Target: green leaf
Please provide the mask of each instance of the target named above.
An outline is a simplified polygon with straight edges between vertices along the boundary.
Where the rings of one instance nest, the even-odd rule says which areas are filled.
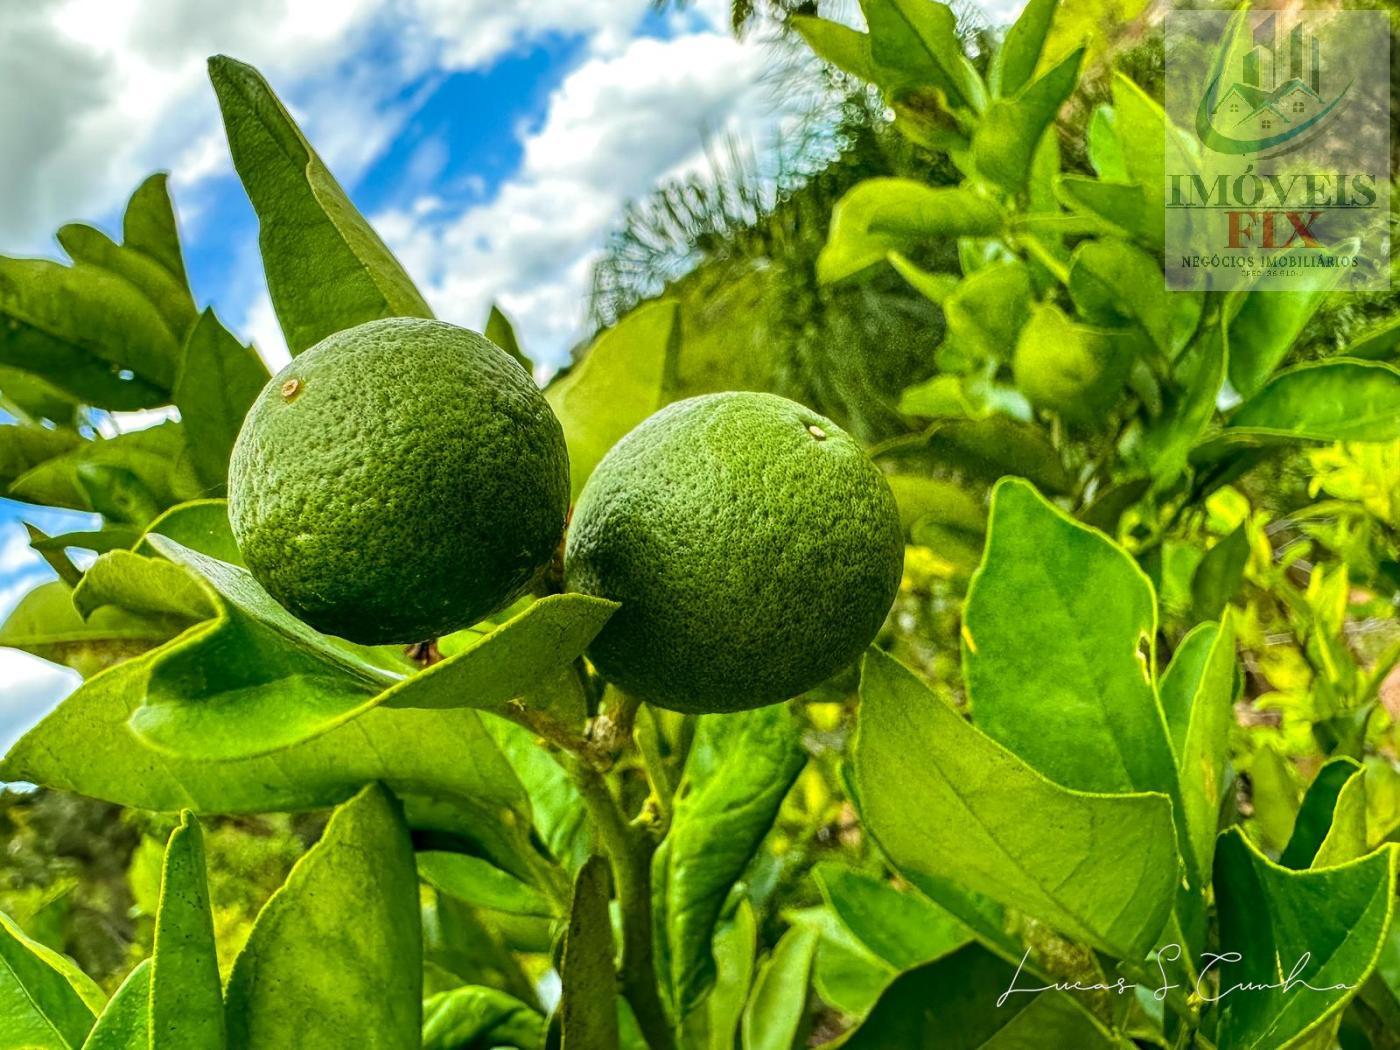
[[[864,948],[899,972],[933,960],[958,949],[970,939],[967,929],[949,914],[919,894],[897,890],[893,886],[838,863],[824,861],[814,869],[813,875],[831,911]]]
[[[436,890],[469,904],[513,914],[554,917],[556,912],[550,901],[528,884],[480,858],[458,853],[429,851],[417,853],[418,872],[421,878]]]
[[[1161,695],[1176,746],[1185,834],[1181,844],[1182,852],[1192,858],[1193,889],[1202,886],[1210,873],[1226,776],[1229,736],[1234,720],[1233,705],[1235,686],[1235,629],[1232,616],[1217,624],[1202,624],[1186,636],[1161,682]]]
[[[983,87],[975,70],[965,57],[957,29],[957,17],[946,4],[929,0],[865,0],[863,7],[870,32],[871,55],[879,66],[898,71],[914,81],[935,87],[943,92],[953,106],[980,109],[985,100]]]
[[[78,405],[74,399],[54,385],[38,376],[7,365],[0,364],[0,407],[14,415],[21,422],[38,424],[46,420],[58,426],[71,428],[78,424]]]
[[[509,995],[491,987],[465,986],[428,997],[424,1003],[422,1050],[462,1050],[503,1046],[534,1048],[543,1046],[546,1032],[544,1020],[536,1011]]]
[[[876,178],[862,181],[842,197],[833,210],[828,240],[818,259],[818,277],[823,283],[835,283],[885,259],[888,254],[931,239],[996,235],[1004,222],[996,202],[963,188],[934,188],[910,179]]]
[[[668,834],[654,857],[652,872],[658,964],[663,994],[673,1005],[675,1015],[683,1019],[697,1005],[715,979],[712,938],[724,901],[735,881],[741,877],[775,819],[784,798],[807,759],[800,743],[800,726],[783,705],[774,705],[738,713],[700,717],[687,759]]]
[[[1393,357],[1400,344],[1400,316],[1379,323],[1368,328],[1350,342],[1342,351],[1342,355],[1349,358],[1372,360]],[[4,382],[0,382],[1,390]]]
[[[110,410],[131,410],[167,404],[178,358],[178,345],[155,306],[130,283],[94,265],[81,263],[68,267],[49,260],[0,258],[0,363],[29,371],[81,402]]]
[[[489,340],[504,350],[513,358],[529,373],[533,374],[534,364],[521,348],[512,322],[497,305],[492,303],[483,335]]]
[[[562,1022],[562,1050],[615,1050],[619,1045],[618,1014],[616,1005],[617,977],[614,967],[614,944],[609,910],[610,894],[610,874],[606,860],[596,855],[589,858],[579,871],[574,884],[573,900],[564,939],[560,972],[562,988],[560,1011]]]
[[[1383,442],[1400,438],[1400,370],[1386,363],[1333,358],[1329,360],[1301,365],[1279,374],[1236,410],[1227,423],[1226,437],[1296,440]]]
[[[1248,1050],[1283,1047],[1324,1028],[1343,1008],[1376,967],[1392,917],[1397,852],[1389,845],[1362,859],[1338,867],[1309,871],[1292,871],[1272,863],[1235,827],[1222,834],[1215,855],[1215,886],[1220,918],[1220,943],[1239,956],[1239,962],[1221,960],[1216,967],[1222,997],[1215,1045]],[[1227,994],[1245,982],[1255,987]]]
[[[131,971],[98,1017],[82,1046],[82,1050],[151,1050],[150,1025],[150,973],[153,962],[146,958]]]
[[[665,403],[674,376],[680,344],[679,309],[674,301],[662,300],[629,312],[616,326],[599,334],[580,362],[546,389],[545,395],[563,428],[569,452],[572,496],[575,501],[598,462],[616,442]]]
[[[782,935],[770,956],[761,966],[742,1019],[741,1033],[743,1050],[795,1050],[804,1045],[807,995],[818,938],[817,930],[804,926],[792,926]]]
[[[52,662],[69,666],[87,678],[110,666],[143,653],[171,637],[168,624],[142,616],[134,616],[121,609],[98,609],[85,620],[73,605],[72,589],[61,581],[51,581],[38,586],[23,597],[0,628],[0,646],[18,649]]]
[[[212,616],[216,610],[206,592],[187,571],[174,564],[147,558],[127,550],[114,550],[99,557],[72,593],[73,605],[84,618],[91,618],[106,605],[155,618],[169,632],[165,637],[172,637],[180,631]]]
[[[963,668],[972,712],[978,728],[1059,785],[1089,792],[1154,791],[1175,796],[1176,775],[1164,719],[1155,692],[1149,655],[1156,630],[1156,611],[1151,585],[1132,557],[1101,533],[1081,525],[1049,503],[1025,481],[1007,478],[994,488],[987,544],[981,566],[970,584],[963,626]]]
[[[1072,491],[1074,484],[1054,446],[1041,428],[1002,417],[993,416],[985,419],[951,420],[940,421],[899,451],[915,457],[926,456],[937,464],[951,466],[974,477],[991,482],[1009,473],[1025,477],[1042,490],[1056,494],[1066,494]]]
[[[883,79],[871,56],[869,35],[837,22],[809,15],[793,14],[787,22],[820,58],[845,73],[873,84],[883,84]]]
[[[313,631],[279,606],[245,570],[202,555],[156,535],[150,541],[175,562],[199,574],[217,594],[218,616],[159,654],[153,664],[146,704],[132,717],[133,730],[151,746],[187,757],[226,760],[270,754],[307,742],[380,706],[433,709],[468,707],[504,714],[510,704],[533,687],[551,681],[580,655],[617,606],[613,603],[578,594],[550,596],[539,600],[468,648],[409,678],[399,677],[377,665],[363,649]]]
[[[187,811],[170,838],[165,853],[150,975],[149,1020],[152,1047],[195,1047],[219,1050],[226,1045],[223,1001],[200,825]]]
[[[1207,551],[1193,573],[1191,582],[1192,614],[1198,620],[1217,619],[1238,591],[1243,579],[1250,552],[1246,527],[1243,523],[1228,535],[1219,541]]]
[[[373,710],[354,722],[277,755],[215,763],[172,755],[151,749],[130,731],[129,719],[145,698],[153,657],[149,653],[92,677],[11,748],[0,767],[2,779],[28,781],[136,808],[165,811],[188,808],[200,814],[287,811],[324,808],[344,801],[368,781],[381,780],[408,799],[415,827],[448,832],[476,844],[483,855],[520,877],[528,877],[530,802],[515,773],[474,711]]]
[[[208,494],[224,494],[229,459],[245,415],[270,376],[268,370],[254,350],[235,339],[218,320],[211,308],[204,311],[184,342],[181,368],[172,395],[179,410],[194,467]]]
[[[973,888],[1119,958],[1138,959],[1151,947],[1170,914],[1178,878],[1171,802],[1164,794],[1094,794],[1066,789],[1048,780],[965,721],[894,659],[872,649],[866,656],[861,687],[860,725],[854,752],[856,792],[865,825],[895,867],[911,881],[950,880]]]
[[[1129,177],[1115,125],[1116,121],[1112,106],[1100,105],[1095,108],[1091,116],[1087,134],[1087,150],[1090,161],[1096,173],[1101,179],[1111,182],[1126,183]]]
[[[194,319],[195,307],[189,288],[159,261],[143,253],[120,246],[101,231],[89,225],[76,223],[63,226],[57,232],[56,237],[60,245],[75,262],[99,268],[127,282],[140,292],[157,311],[172,339],[179,341]]]
[[[1000,97],[1014,96],[1032,79],[1039,64],[1042,52],[1059,4],[1058,0],[1030,0],[1015,22],[1008,30],[1001,46],[993,57],[990,78],[993,92]]]
[[[123,218],[123,246],[138,251],[159,262],[183,287],[188,288],[188,284],[174,212],[167,185],[167,174],[158,172],[147,177],[132,195]]]
[[[100,554],[115,550],[124,550],[132,547],[141,539],[142,531],[134,526],[113,525],[94,531],[80,531],[32,538],[30,546],[41,553],[66,551],[71,548],[89,551]]]
[[[496,745],[502,758],[518,781],[533,813],[534,825],[549,851],[567,870],[574,871],[583,863],[592,847],[593,829],[587,818],[581,798],[569,777],[555,757],[539,746],[536,736],[524,727],[501,719],[487,718],[484,727]]]
[[[981,358],[992,360],[1009,360],[1014,350],[1019,332],[1029,317],[1033,297],[1029,268],[1018,260],[985,266],[960,281],[942,303],[949,335],[959,347]]]
[[[140,545],[140,552],[148,555],[158,553],[148,541],[150,535],[164,536],[194,550],[228,564],[243,566],[243,560],[233,537],[227,514],[227,501],[210,499],[189,501],[171,508],[149,524],[145,533],[147,540]]]
[[[111,484],[114,477],[125,477],[127,486],[135,485],[161,509],[201,496],[204,487],[195,472],[186,444],[182,422],[169,421],[141,430],[121,434],[109,439],[85,441],[67,451],[43,461],[13,481],[8,496],[28,502],[83,511],[110,512],[95,499],[93,485]],[[142,525],[146,522],[123,516],[120,520]]]
[[[320,841],[296,863],[285,883],[261,910],[246,945],[234,963],[226,992],[229,1047],[265,1050],[342,1046],[351,1033],[360,1046],[416,1050],[420,1047],[422,970],[418,886],[409,836],[398,803],[383,787],[371,784],[334,812]]]
[[[1335,271],[1309,288],[1283,292],[1255,291],[1235,294],[1238,307],[1229,323],[1230,360],[1229,375],[1232,384],[1242,397],[1249,398],[1261,389],[1285,359],[1301,332],[1327,297],[1341,271]]]
[[[1315,775],[1304,796],[1286,846],[1279,857],[1279,865],[1296,870],[1304,870],[1312,866],[1319,850],[1333,825],[1334,814],[1343,788],[1363,771],[1360,763],[1346,756],[1339,756],[1324,763]]]
[[[1082,49],[1072,53],[1044,75],[1027,86],[1014,97],[993,102],[982,116],[973,139],[973,157],[978,173],[1010,192],[1019,192],[1026,184],[1036,149],[1042,137],[1053,123],[1059,110],[1076,86],[1083,53]]]
[[[22,423],[9,425],[0,425],[0,491],[4,491],[17,479],[42,463],[72,450],[84,442],[75,431]]]
[[[703,1045],[706,1050],[733,1050],[738,1036],[744,1008],[754,976],[757,951],[757,922],[751,902],[741,898],[736,906],[732,920],[717,930],[713,944],[716,972],[715,984],[705,1002],[705,1017],[708,1039]]]
[[[1190,452],[1214,416],[1218,397],[1225,380],[1228,353],[1225,332],[1213,326],[1201,333],[1176,364],[1174,371],[1176,382],[1168,391],[1162,415],[1145,429],[1138,454],[1155,488],[1165,488],[1177,479],[1186,468]]]
[[[1075,251],[1071,261],[1068,289],[1082,318],[1093,324],[1108,326],[1127,324],[1139,325],[1163,355],[1173,358],[1194,329],[1201,307],[1201,297],[1193,293],[1167,292],[1158,261],[1130,243],[1119,239],[1101,238],[1082,242]]]
[[[1358,859],[1369,852],[1367,813],[1368,809],[1367,786],[1369,781],[1368,774],[1364,771],[1358,776],[1353,776],[1344,783],[1336,800],[1330,827],[1310,865],[1314,869],[1331,868]]]
[[[0,913],[0,1019],[0,1038],[5,1046],[14,1050],[69,1050],[81,1046],[106,999],[97,986],[64,957],[26,936],[8,916]]]
[[[1153,250],[1161,250],[1164,240],[1163,223],[1160,217],[1160,204],[1156,212],[1142,187],[1124,182],[1095,180],[1084,176],[1066,174],[1059,177],[1055,183],[1056,194],[1065,205],[1072,210],[1101,220],[1109,231],[1120,233]]]
[[[259,220],[259,242],[272,303],[293,356],[333,333],[375,319],[399,316],[431,318],[432,312],[396,258],[359,213],[261,75],[252,67],[223,55],[209,59],[209,74],[220,104],[234,164]]]
[[[902,974],[885,991],[870,1014],[841,1045],[848,1050],[1016,1050],[1033,1047],[1073,1047],[1078,1050],[1119,1046],[1066,993],[1054,991],[1019,991],[1050,983],[1027,979],[1012,965],[974,943],[940,960]],[[1012,987],[1019,989],[1016,994],[1004,994]]]

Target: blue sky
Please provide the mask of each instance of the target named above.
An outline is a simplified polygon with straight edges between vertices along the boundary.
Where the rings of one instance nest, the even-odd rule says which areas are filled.
[[[334,0],[250,0],[218,5],[176,0],[38,0],[6,10],[6,32],[0,36],[0,73],[27,89],[0,96],[0,253],[59,257],[52,232],[65,221],[86,220],[116,233],[126,197],[149,171],[168,170],[195,294],[276,366],[287,359],[257,258],[255,218],[232,169],[204,61],[212,53],[229,53],[262,69],[342,184],[401,258],[441,318],[479,329],[493,300],[513,316],[528,351],[547,366],[561,362],[581,336],[589,267],[625,205],[665,177],[703,165],[706,141],[730,135],[762,155],[805,101],[776,97],[763,79],[773,55],[761,40],[736,41],[727,29],[728,0],[703,0],[660,14],[645,0]],[[27,548],[22,519],[51,533],[89,526],[91,519],[0,500],[0,617],[51,571]],[[0,650],[0,748],[76,683],[72,674],[12,650]],[[146,415],[120,420],[123,430],[152,423]]]

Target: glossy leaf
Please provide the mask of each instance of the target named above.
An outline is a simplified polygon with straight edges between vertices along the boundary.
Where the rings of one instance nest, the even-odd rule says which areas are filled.
[[[1235,658],[1235,628],[1232,616],[1219,624],[1202,624],[1185,638],[1162,680],[1161,694],[1176,748],[1185,831],[1182,852],[1187,856],[1193,889],[1202,886],[1209,876],[1224,789],[1230,730],[1234,722]]]
[[[483,335],[509,354],[513,358],[528,372],[533,374],[534,367],[532,362],[522,349],[518,340],[514,325],[497,305],[492,304]]]
[[[565,933],[561,969],[562,996],[560,1006],[563,1050],[615,1050],[619,1047],[618,1014],[616,1004],[617,978],[614,967],[614,947],[611,921],[609,916],[610,876],[607,860],[593,855],[581,868],[574,882],[573,900]]]
[[[418,891],[411,844],[397,801],[378,785],[370,785],[334,812],[319,842],[297,862],[286,881],[263,908],[229,978],[226,995],[229,1047],[261,1050],[342,1045],[349,1032],[362,1047],[418,1049],[420,1045],[422,967]]]
[[[329,335],[367,321],[393,316],[432,317],[432,312],[395,257],[354,206],[257,69],[224,55],[209,60],[209,74],[219,101],[235,167],[259,219],[259,243],[272,303],[293,356]]]
[[[795,1050],[804,1045],[807,994],[818,937],[816,929],[793,925],[780,939],[768,959],[761,965],[742,1019],[741,1032],[743,1050]]]
[[[1057,509],[1025,482],[1007,478],[995,488],[983,562],[970,585],[963,625],[963,666],[973,717],[981,730],[1059,785],[1086,791],[1155,791],[1174,796],[1177,775],[1146,652],[1156,632],[1156,610],[1150,582],[1127,552]]]
[[[1015,192],[1023,189],[1029,176],[1034,155],[1041,138],[1054,121],[1059,110],[1076,86],[1083,51],[1078,49],[1041,77],[1028,85],[1014,97],[993,102],[982,116],[973,139],[973,157],[979,173],[1008,191]]]
[[[1152,205],[1142,187],[1125,182],[1103,181],[1075,175],[1063,175],[1055,183],[1056,195],[1070,209],[1103,221],[1106,231],[1129,236],[1149,249],[1160,250],[1164,239],[1161,220],[1154,218],[1161,211],[1153,212]]]
[[[839,22],[804,14],[793,14],[788,23],[818,56],[843,72],[873,84],[885,86],[888,82],[878,70],[871,55],[869,36]]]
[[[757,946],[757,922],[752,905],[745,899],[740,898],[731,921],[718,929],[714,939],[713,950],[716,966],[715,984],[705,1002],[706,1050],[733,1050],[739,1034],[744,1008],[755,974]]]
[[[464,1048],[509,1046],[533,1049],[544,1045],[546,1027],[543,1019],[536,1011],[509,995],[494,988],[479,986],[465,986],[428,997],[425,1001],[421,1050],[460,1050]]]
[[[21,650],[49,661],[71,667],[86,677],[157,646],[171,637],[169,624],[113,608],[99,609],[85,619],[74,607],[71,588],[61,581],[50,581],[33,589],[22,598],[0,628],[0,645]]]
[[[1193,293],[1167,292],[1160,267],[1155,259],[1129,242],[1111,238],[1101,238],[1082,242],[1076,249],[1071,262],[1068,288],[1079,312],[1090,323],[1101,325],[1136,324],[1143,329],[1163,355],[1174,357],[1194,328],[1201,309],[1201,298]]]
[[[1059,494],[1072,492],[1073,482],[1057,452],[1041,428],[1002,417],[993,416],[985,419],[949,420],[937,422],[903,451],[911,459],[927,458],[941,465],[946,464],[977,478],[993,482],[1009,472],[1027,478],[1043,491]]]
[[[133,969],[102,1010],[82,1046],[82,1050],[152,1050],[150,1031],[150,973],[153,962],[146,958]]]
[[[995,202],[962,188],[933,188],[911,179],[877,178],[862,181],[842,197],[833,210],[829,235],[818,261],[818,276],[826,284],[841,280],[886,259],[887,254],[928,240],[966,236],[992,236],[1000,230],[1003,218]]]
[[[64,957],[26,936],[8,916],[0,914],[0,1042],[16,1050],[68,1050],[81,1046],[106,999],[97,986]]]
[[[579,363],[545,390],[547,399],[562,425],[569,451],[572,492],[575,500],[596,465],[617,441],[666,402],[680,347],[679,310],[674,302],[663,300],[632,311],[616,326],[600,334]]]
[[[103,409],[124,410],[153,407],[168,402],[178,360],[178,343],[157,308],[133,284],[93,264],[78,263],[70,267],[46,260],[0,258],[0,362],[33,373],[74,398]]]
[[[516,775],[474,711],[374,710],[352,723],[276,755],[214,763],[153,750],[130,731],[129,718],[144,700],[153,657],[148,653],[91,678],[13,746],[0,765],[0,778],[37,783],[140,809],[171,811],[188,808],[199,814],[289,811],[329,807],[345,800],[368,781],[380,780],[409,798],[415,826],[450,832],[478,845],[483,854],[520,877],[528,876],[530,803]]]
[[[897,70],[916,82],[932,85],[942,91],[952,105],[980,109],[984,93],[978,75],[966,58],[957,31],[957,20],[951,8],[944,3],[927,0],[868,0],[862,5],[870,31],[872,58],[882,67]]]
[[[481,858],[459,853],[425,851],[417,854],[418,871],[421,878],[437,890],[466,903],[512,914],[554,917],[555,910],[548,899],[531,886]]]
[[[171,420],[146,429],[120,434],[113,438],[81,442],[68,451],[41,462],[12,482],[9,496],[29,502],[84,511],[98,511],[112,517],[111,509],[94,498],[93,482],[112,484],[114,477],[127,477],[127,484],[137,486],[147,500],[154,501],[156,511],[202,495],[204,487],[195,472],[187,447],[182,423]],[[145,524],[138,516],[118,515],[119,520]]]
[[[216,1050],[226,1046],[222,990],[206,873],[202,834],[199,823],[187,811],[168,842],[164,860],[150,976],[149,1021],[152,1047],[196,1046]]]
[[[849,1050],[1015,1050],[1032,1047],[1072,1047],[1081,1050],[1119,1046],[1067,993],[1052,991],[1024,991],[1002,996],[1012,987],[1034,989],[1050,983],[1017,973],[1016,967],[974,943],[942,959],[902,974],[885,991],[870,1014],[841,1045]]]
[[[1031,0],[1007,31],[1001,46],[993,57],[990,79],[993,92],[1002,97],[1012,97],[1031,81],[1039,64],[1045,43],[1059,5],[1059,0]]]
[[[1285,360],[1298,336],[1326,298],[1333,277],[1322,287],[1285,291],[1252,291],[1240,294],[1240,303],[1229,324],[1230,352],[1229,380],[1241,395],[1248,398],[1263,387],[1273,373]]]
[[[866,827],[898,870],[913,881],[945,879],[971,887],[1120,958],[1138,958],[1153,944],[1171,909],[1178,877],[1171,802],[1164,794],[1094,794],[1070,790],[1048,780],[967,722],[892,658],[872,649],[866,656],[861,688],[860,726],[854,753],[856,792]]]
[[[1368,821],[1368,774],[1364,771],[1359,775],[1351,777],[1342,786],[1333,809],[1331,823],[1326,835],[1312,860],[1310,867],[1316,869],[1329,868],[1356,860],[1369,852]]]
[[[955,951],[971,938],[966,928],[949,914],[915,892],[904,891],[841,864],[825,862],[814,868],[814,877],[831,911],[862,946],[877,958],[887,962],[897,972],[909,969]]]
[[[1177,479],[1186,468],[1191,450],[1214,416],[1218,396],[1225,382],[1227,363],[1226,335],[1216,327],[1203,332],[1184,353],[1174,368],[1175,386],[1167,394],[1161,415],[1146,428],[1138,454],[1145,469],[1151,474],[1153,487],[1165,488]]]
[[[1210,548],[1197,566],[1191,580],[1192,614],[1199,620],[1217,619],[1237,592],[1243,580],[1250,553],[1246,526],[1242,524]]]
[[[130,198],[123,219],[123,243],[125,247],[138,251],[157,261],[183,286],[188,286],[173,206],[168,191],[168,175],[159,172],[147,177]]]
[[[1328,761],[1318,770],[1304,795],[1286,846],[1279,857],[1279,865],[1296,870],[1303,870],[1313,866],[1314,859],[1332,827],[1334,813],[1343,787],[1362,772],[1361,764],[1348,757],[1340,756]]]
[[[738,713],[700,717],[676,801],[669,832],[655,855],[652,872],[658,963],[664,997],[670,1000],[678,1017],[685,1018],[714,981],[712,938],[724,901],[735,881],[739,879],[771,827],[784,798],[807,758],[800,744],[800,727],[783,705],[774,705]]]
[[[943,302],[944,312],[950,338],[955,340],[961,349],[990,360],[1009,360],[1021,328],[1029,317],[1033,294],[1028,267],[1018,261],[988,265],[963,279]]]
[[[1226,436],[1264,439],[1381,442],[1400,438],[1400,369],[1381,362],[1332,359],[1296,367],[1278,375],[1236,410],[1227,423]]]
[[[181,368],[175,383],[173,399],[180,412],[191,459],[207,496],[224,494],[230,455],[247,411],[271,376],[253,348],[243,345],[224,328],[211,309],[203,311],[184,342]]]
[[[160,262],[143,253],[125,248],[94,227],[84,224],[67,224],[57,231],[56,238],[61,246],[76,263],[99,268],[129,283],[144,296],[159,314],[171,338],[178,343],[194,320],[195,308],[189,288]]]
[[[0,492],[5,489],[18,478],[44,462],[72,450],[84,441],[75,431],[24,423],[0,426]]]
[[[142,553],[149,555],[159,554],[148,540],[150,535],[164,536],[200,553],[232,565],[245,566],[233,536],[227,514],[227,501],[210,499],[189,501],[171,508],[149,524],[143,534],[144,538],[138,549]]]
[[[1376,967],[1393,916],[1397,848],[1390,845],[1350,864],[1314,871],[1292,871],[1272,863],[1236,828],[1221,835],[1215,858],[1215,888],[1220,917],[1220,940],[1240,961],[1223,960],[1214,968],[1220,979],[1221,1004],[1216,1044],[1242,1050],[1273,1050],[1319,1030],[1343,1008]],[[1240,984],[1263,986],[1228,993]]]
[[[183,755],[224,760],[268,754],[311,740],[380,706],[423,708],[472,707],[499,713],[534,686],[551,680],[580,655],[616,605],[581,595],[554,595],[534,603],[470,647],[409,678],[401,678],[372,662],[365,651],[312,630],[286,612],[242,569],[211,559],[158,535],[150,541],[171,559],[199,574],[219,596],[219,616],[159,654],[154,663],[146,704],[133,716],[133,730],[154,747]]]

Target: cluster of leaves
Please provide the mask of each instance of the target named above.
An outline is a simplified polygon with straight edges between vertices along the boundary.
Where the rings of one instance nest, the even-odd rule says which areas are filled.
[[[900,131],[951,160],[958,185],[871,178],[845,190],[815,270],[829,286],[854,286],[888,263],[945,321],[928,380],[905,392],[902,409],[924,425],[879,447],[910,539],[909,577],[883,647],[800,703],[696,718],[631,705],[591,675],[580,656],[614,607],[580,595],[533,596],[478,627],[438,640],[432,660],[319,635],[271,601],[242,565],[219,494],[233,433],[266,371],[211,315],[171,308],[188,296],[168,200],[149,183],[133,199],[122,244],[102,253],[66,237],[73,267],[17,262],[0,287],[4,403],[20,421],[0,429],[8,495],[99,512],[100,531],[35,540],[61,575],[26,597],[0,631],[0,642],[79,668],[87,680],[5,756],[0,775],[145,811],[182,814],[161,860],[151,956],[109,997],[29,928],[0,918],[0,1032],[40,1048],[322,1046],[526,1047],[785,1050],[835,1039],[854,1047],[1213,1045],[1228,1049],[1301,1045],[1383,1046],[1400,1024],[1400,940],[1392,923],[1400,805],[1383,684],[1400,648],[1349,641],[1358,606],[1385,621],[1397,580],[1394,468],[1400,422],[1394,329],[1368,334],[1345,354],[1290,368],[1303,328],[1327,295],[1167,295],[1148,218],[1168,133],[1159,106],[1121,75],[1088,126],[1095,176],[1060,172],[1053,120],[1075,88],[1088,9],[1034,0],[998,48],[969,57],[950,9],[931,0],[866,0],[868,34],[799,14],[792,22],[820,53],[885,93]],[[428,316],[428,306],[255,70],[221,57],[210,64],[236,166],[255,209],[272,303],[294,355],[332,332],[381,316]],[[567,436],[575,493],[613,442],[680,391],[688,368],[724,357],[689,341],[675,301],[631,309],[545,390]],[[201,818],[335,809],[327,826],[250,925],[220,942]],[[106,437],[100,413],[175,403],[181,418],[149,431]],[[1309,494],[1292,505],[1255,499],[1251,482],[1281,476],[1300,451]],[[528,364],[503,315],[493,311],[486,333]],[[153,454],[129,440],[155,431],[171,444]],[[1266,724],[1238,725],[1237,701]],[[96,552],[84,571],[63,552]]]

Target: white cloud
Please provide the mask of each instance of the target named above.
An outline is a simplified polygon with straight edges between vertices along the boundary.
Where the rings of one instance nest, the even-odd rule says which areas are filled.
[[[80,677],[70,669],[52,664],[17,650],[0,648],[0,681],[6,684],[0,692],[0,754],[4,753],[26,731],[50,711],[80,683]]]
[[[489,201],[448,218],[432,207],[407,208],[376,215],[372,220],[444,319],[475,327],[482,324],[491,301],[499,302],[516,320],[527,349],[538,358],[558,365],[579,333],[591,265],[626,202],[647,192],[661,177],[703,165],[705,141],[731,133],[742,142],[767,139],[782,118],[760,83],[767,55],[765,44],[734,40],[727,33],[704,30],[666,39],[635,39],[613,55],[593,57],[567,76],[550,98],[543,125],[524,136],[522,168]]]

